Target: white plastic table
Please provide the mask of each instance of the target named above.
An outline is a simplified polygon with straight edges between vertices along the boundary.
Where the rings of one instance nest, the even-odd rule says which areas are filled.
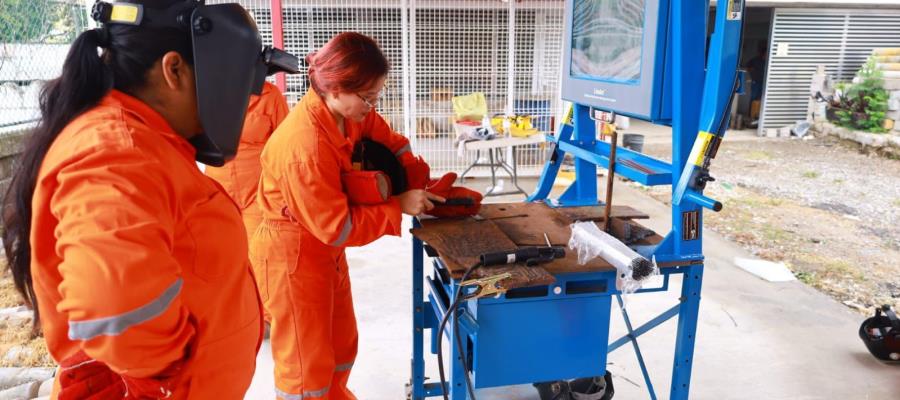
[[[505,137],[488,140],[471,140],[463,143],[463,149],[466,151],[476,151],[476,160],[461,174],[460,179],[464,179],[466,175],[472,168],[484,166],[489,167],[491,171],[491,188],[483,195],[488,196],[496,196],[521,193],[527,196],[529,194],[518,185],[517,164],[515,155],[514,153],[510,164],[505,160],[504,151],[507,148],[531,144],[542,143],[547,140],[543,134],[537,134],[527,137]],[[501,168],[508,174],[512,181],[515,190],[502,192],[497,192],[497,182],[496,171]],[[488,151],[488,163],[482,162],[480,154],[482,150]]]

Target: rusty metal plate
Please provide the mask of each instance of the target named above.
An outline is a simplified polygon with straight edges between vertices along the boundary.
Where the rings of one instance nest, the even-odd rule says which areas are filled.
[[[604,220],[604,207],[600,206],[586,206],[582,207],[562,207],[554,209],[572,221],[600,221]],[[619,205],[612,205],[611,214],[612,218],[633,219],[649,219],[649,215],[639,211],[629,206]]]
[[[491,220],[516,244],[520,246],[546,246],[545,232],[552,245],[563,246],[567,244],[571,235],[570,220],[549,207],[542,203],[506,203],[502,204],[483,204],[480,214],[483,218]]]
[[[472,219],[421,219],[422,227],[411,230],[412,234],[435,249],[453,274],[462,274],[468,267],[477,263],[481,254],[492,252],[505,251],[517,247],[506,234],[491,221],[479,221]]]
[[[551,208],[542,203],[483,204],[479,219],[421,219],[422,227],[412,230],[413,234],[433,248],[444,262],[453,277],[459,279],[467,267],[476,264],[480,255],[488,252],[505,251],[519,247],[546,245],[543,234],[547,233],[552,245],[566,246],[571,235],[572,218],[599,216],[602,221],[603,207]],[[605,271],[615,269],[601,258],[595,259],[584,265],[579,265],[576,252],[567,249],[565,258],[535,267],[529,267],[519,264],[500,266],[483,267],[473,273],[474,279],[508,272],[513,276],[500,283],[506,289],[552,284],[556,279],[552,275],[568,273]],[[663,237],[628,218],[645,218],[646,215],[626,206],[614,206],[611,234],[627,244],[649,245],[661,243]]]
[[[412,229],[413,235],[426,243],[436,251],[454,278],[460,279],[467,268],[478,262],[478,257],[485,253],[510,250],[518,247],[495,223],[489,220],[461,219],[421,219],[422,228]],[[508,289],[552,284],[556,279],[542,267],[529,267],[519,264],[483,267],[473,272],[472,277],[479,278],[509,272],[511,277],[500,282],[501,286]]]

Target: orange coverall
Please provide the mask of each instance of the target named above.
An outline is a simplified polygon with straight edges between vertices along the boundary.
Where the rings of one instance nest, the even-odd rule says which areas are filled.
[[[341,180],[341,174],[352,170],[351,159],[354,144],[365,136],[385,145],[401,157],[412,157],[408,140],[393,131],[373,109],[362,123],[345,120],[346,137],[342,134],[323,100],[312,90],[295,107],[266,144],[261,160],[262,168],[258,199],[264,219],[251,241],[250,257],[257,273],[259,290],[266,310],[271,317],[270,335],[275,367],[275,391],[281,399],[356,399],[346,386],[357,352],[358,337],[352,301],[345,247],[366,245],[384,235],[400,235],[402,211],[396,198],[380,205],[349,205]]]
[[[261,220],[261,213],[256,203],[256,196],[261,170],[259,159],[265,144],[272,133],[285,117],[289,111],[287,103],[283,95],[276,86],[266,82],[260,95],[251,96],[241,135],[239,146],[235,158],[221,167],[206,166],[205,174],[220,183],[228,195],[237,203],[241,211],[248,239],[252,236]]]
[[[261,310],[248,259],[244,228],[237,208],[217,184],[195,168],[195,151],[188,141],[174,132],[162,116],[135,97],[113,90],[97,105],[71,122],[51,145],[39,171],[33,202],[31,267],[44,335],[51,355],[58,363],[82,349],[88,356],[107,364],[114,372],[136,378],[151,378],[177,363],[184,363],[174,385],[173,399],[207,399],[242,398],[251,381],[262,333]]]

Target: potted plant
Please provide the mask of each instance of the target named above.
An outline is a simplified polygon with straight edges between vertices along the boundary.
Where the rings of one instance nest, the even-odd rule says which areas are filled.
[[[883,122],[886,116],[888,93],[883,87],[882,73],[876,67],[874,58],[870,58],[858,74],[858,83],[852,85],[844,84],[839,88],[842,94],[837,98],[837,104],[832,105],[830,112],[836,120],[839,125],[849,128],[871,132],[882,133],[886,131],[883,127]]]

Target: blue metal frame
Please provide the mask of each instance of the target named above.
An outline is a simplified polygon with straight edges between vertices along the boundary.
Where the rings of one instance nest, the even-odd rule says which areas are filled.
[[[710,41],[707,64],[697,61],[705,59],[707,1],[675,1],[670,1],[665,73],[672,94],[661,103],[672,107],[673,148],[671,164],[644,155],[619,148],[614,172],[645,185],[673,185],[672,229],[652,253],[659,264],[674,263],[680,266],[661,269],[664,279],[662,287],[644,289],[638,292],[668,291],[670,275],[682,275],[681,293],[675,306],[635,329],[616,288],[613,271],[558,275],[552,286],[511,290],[502,296],[467,301],[452,318],[457,319],[469,369],[476,388],[604,375],[607,354],[631,342],[652,400],[657,398],[637,340],[643,334],[678,316],[670,399],[688,399],[703,274],[702,231],[702,207],[714,208],[717,202],[702,195],[702,187],[693,183],[693,175],[708,168],[711,144],[725,133],[719,130],[734,89],[742,20],[734,18],[729,6],[734,5],[743,13],[743,0],[720,2],[716,18],[716,30]],[[608,168],[610,144],[596,140],[595,125],[588,106],[576,104],[572,125],[562,124],[556,136],[549,139],[555,149],[543,172],[537,188],[527,201],[544,201],[553,206],[598,205],[597,166]],[[449,301],[459,287],[438,258],[433,260],[432,273],[428,278],[426,302],[423,242],[413,239],[413,342],[409,398],[416,400],[442,395],[443,389],[437,382],[424,382],[424,329],[431,329],[431,353],[436,352],[438,321],[445,315]],[[452,329],[447,329],[450,351],[449,397],[455,400],[467,399],[463,368],[458,355]],[[548,198],[565,154],[575,156],[576,181],[557,199]],[[610,302],[615,295],[627,328],[627,335],[609,343]],[[697,221],[691,229],[683,224],[688,215]],[[704,82],[703,95],[697,97],[696,82]]]

